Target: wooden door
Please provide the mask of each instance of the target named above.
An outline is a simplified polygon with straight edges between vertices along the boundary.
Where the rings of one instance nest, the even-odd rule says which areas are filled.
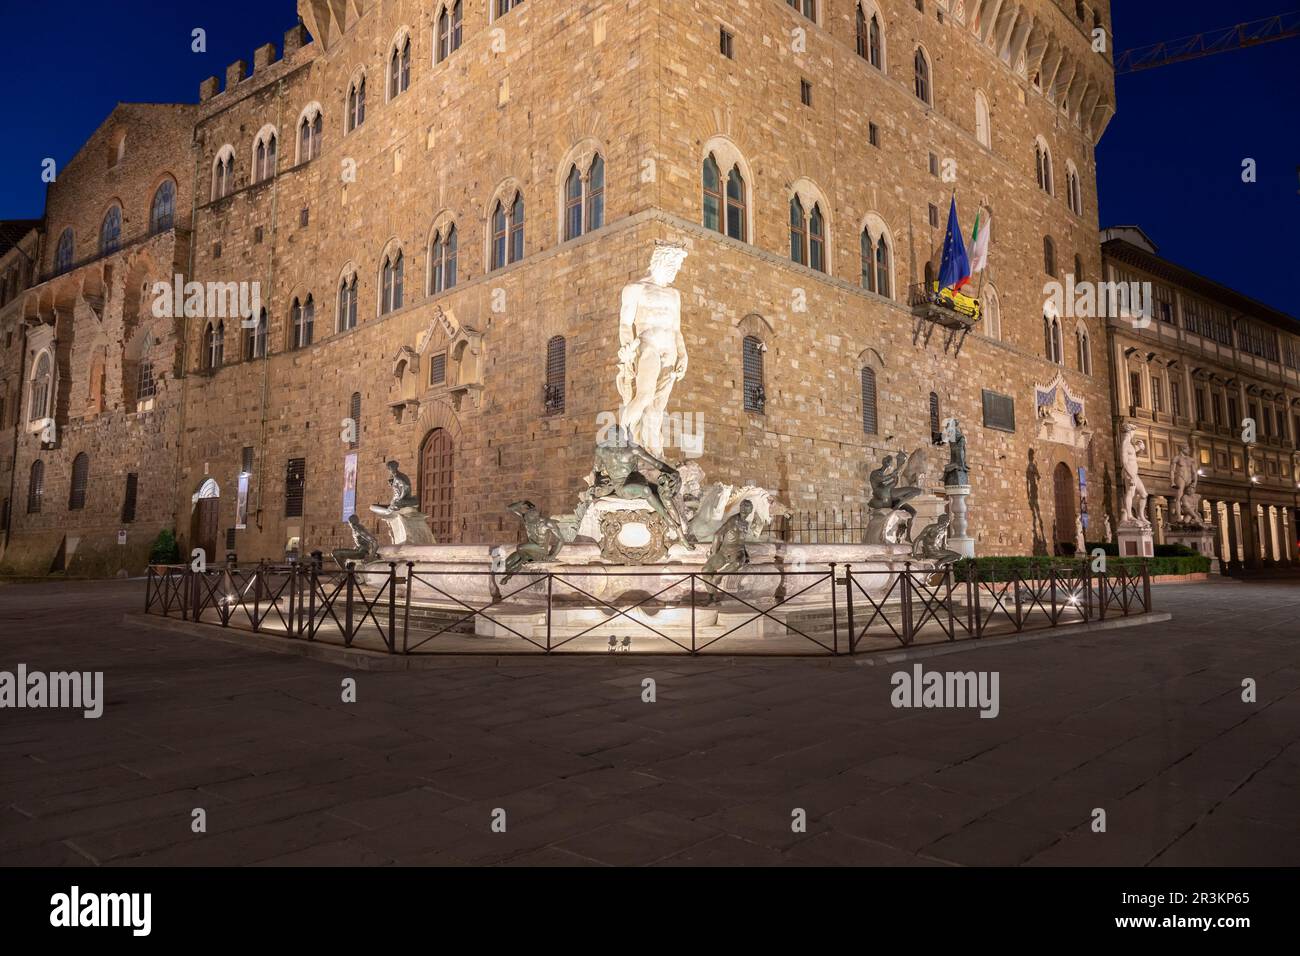
[[[194,526],[193,547],[203,548],[206,562],[213,563],[224,558],[217,551],[220,498],[202,498],[197,501],[194,516]]]
[[[1074,478],[1070,467],[1064,463],[1059,463],[1054,470],[1053,478],[1055,501],[1055,538],[1057,545],[1057,554],[1070,550],[1060,548],[1062,544],[1074,545],[1076,540],[1076,506],[1075,501]]]
[[[454,452],[452,439],[445,429],[435,428],[427,435],[421,447],[419,475],[419,492],[422,510],[429,516],[432,531],[437,543],[450,543],[453,538]]]

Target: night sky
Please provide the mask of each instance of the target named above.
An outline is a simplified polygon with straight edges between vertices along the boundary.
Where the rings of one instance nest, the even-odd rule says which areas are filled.
[[[1102,225],[1139,223],[1152,238],[1164,256],[1291,314],[1300,313],[1293,290],[1300,266],[1300,37],[1116,78],[1119,111],[1098,148]],[[6,129],[0,157],[0,218],[38,218],[43,209],[42,159],[53,156],[61,168],[118,102],[194,102],[199,82],[240,57],[251,63],[254,46],[281,38],[297,17],[291,0],[224,0],[220,4],[121,0],[110,3],[22,3],[0,0],[0,22],[5,24]],[[1115,45],[1121,50],[1296,9],[1299,0],[1114,0]],[[195,26],[207,29],[207,53],[190,52],[190,35]],[[1258,182],[1242,183],[1241,162],[1249,156],[1258,162]]]

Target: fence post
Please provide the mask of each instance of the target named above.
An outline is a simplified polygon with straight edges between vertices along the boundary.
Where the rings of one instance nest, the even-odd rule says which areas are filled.
[[[353,606],[354,598],[355,566],[354,562],[349,561],[346,565],[345,627],[345,647],[350,647],[353,639]]]
[[[1058,570],[1055,563],[1049,564],[1049,581],[1051,610],[1050,615],[1050,624],[1054,627],[1058,622],[1059,618],[1059,614],[1057,602],[1057,590]]]
[[[1142,567],[1143,579],[1143,606],[1144,612],[1149,613],[1151,610],[1151,582],[1149,561],[1144,558]]]
[[[953,609],[953,593],[954,589],[953,582],[954,577],[952,565],[950,564],[945,567],[944,572],[945,603],[948,611],[948,633],[950,641],[955,640],[955,615]]]
[[[396,586],[396,562],[389,562],[390,571],[389,575],[388,594],[389,599],[388,604],[388,625],[387,646],[390,654],[395,653],[396,602],[395,590]]]
[[[1023,619],[1021,587],[1023,576],[1022,572],[1018,569],[1014,567],[1010,569],[1015,585],[1015,593],[1016,619],[1015,623],[1017,632],[1023,629],[1024,620]],[[1032,563],[1030,566],[1032,574]]]
[[[262,577],[265,571],[265,560],[259,562],[254,571],[254,602],[253,629],[255,633],[259,631],[261,618],[260,609],[260,601]],[[233,584],[234,579],[232,574],[231,579]]]
[[[409,653],[409,645],[408,641],[409,631],[409,621],[411,594],[413,583],[413,573],[414,563],[408,560],[407,564],[403,619],[403,654]]]
[[[1085,559],[1082,573],[1084,584],[1084,622],[1091,621],[1092,617],[1093,582],[1091,565],[1092,561]]]
[[[690,597],[691,619],[691,652],[693,656],[696,652],[696,573],[690,573]]]
[[[546,618],[546,652],[549,654],[552,648],[552,621],[553,599],[553,573],[548,571],[547,574],[547,595]]]
[[[910,646],[914,637],[912,633],[912,574],[910,562],[905,562],[903,574],[902,617],[901,623],[904,646]]]
[[[309,564],[308,586],[309,590],[309,601],[307,627],[307,640],[313,641],[316,627],[316,599],[319,580],[317,566],[314,561]]]
[[[833,655],[839,656],[838,641],[838,615],[836,595],[836,585],[835,574],[836,562],[830,562],[830,585],[832,601],[833,648]]]
[[[974,559],[969,559],[967,566],[967,591],[968,629],[971,635],[977,638],[982,637],[982,613],[979,606],[979,588],[976,578],[975,563]]]
[[[858,640],[854,619],[851,563],[845,563],[846,606],[849,650],[851,655],[855,653]]]
[[[1108,572],[1104,563],[1103,568],[1098,579],[1099,583],[1098,592],[1099,620],[1105,620],[1108,602],[1107,583]]]

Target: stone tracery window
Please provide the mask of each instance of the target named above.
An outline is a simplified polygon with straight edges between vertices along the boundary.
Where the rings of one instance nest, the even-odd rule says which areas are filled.
[[[584,172],[576,163],[571,165],[564,187],[564,241],[572,239],[604,226],[604,196],[605,180],[604,159],[597,152]]]
[[[388,99],[391,101],[409,88],[410,80],[411,56],[411,40],[408,33],[390,51],[388,70]]]
[[[348,89],[345,122],[345,132],[351,132],[365,123],[366,76],[363,74],[351,83]]]
[[[1067,204],[1071,211],[1077,215],[1083,214],[1079,173],[1073,163],[1067,160]]]
[[[450,223],[436,232],[430,247],[430,269],[429,294],[438,294],[456,287],[457,277],[458,235],[455,223]]]
[[[224,353],[224,321],[219,320],[215,325],[210,322],[206,325],[203,340],[203,366],[205,370],[212,371],[218,370],[223,365]]]
[[[234,190],[234,147],[227,144],[219,150],[213,166],[211,198],[214,201],[229,195]]]
[[[323,114],[318,106],[311,106],[305,109],[298,122],[298,155],[297,160],[299,164],[307,162],[320,156],[322,148],[323,130]]]
[[[817,7],[816,0],[786,0],[788,6],[803,14],[807,18],[816,22]]]
[[[256,323],[243,329],[244,341],[244,359],[249,360],[265,357],[266,353],[268,321],[267,309],[263,307],[259,311]]]
[[[857,54],[878,70],[883,70],[884,59],[883,52],[883,35],[879,13],[874,9],[859,1],[855,10],[855,47]]]
[[[155,193],[151,203],[150,222],[150,233],[154,234],[171,229],[174,225],[176,190],[175,182],[170,177],[161,183]]]
[[[254,144],[253,167],[253,182],[258,183],[270,179],[275,175],[277,167],[277,136],[273,128],[268,127],[259,132]]]
[[[107,211],[102,221],[100,233],[99,250],[101,255],[105,255],[115,251],[120,247],[121,238],[122,218],[120,205],[114,203]]]
[[[437,18],[435,53],[435,63],[440,63],[461,47],[463,35],[463,0],[455,0],[455,2],[443,7]]]
[[[67,227],[61,232],[56,251],[55,262],[55,273],[67,272],[71,267],[74,260],[74,233],[72,227]]]
[[[495,270],[523,259],[524,249],[525,203],[521,192],[515,192],[510,200],[498,199],[494,205],[491,217],[491,245],[490,268]]]
[[[357,324],[358,288],[358,278],[355,272],[345,276],[340,280],[338,306],[337,324],[337,331],[345,331],[355,328]]]
[[[29,411],[28,420],[33,422],[52,417],[52,401],[53,363],[49,351],[43,351],[34,363],[29,392]]]
[[[710,153],[703,163],[703,226],[738,240],[747,241],[747,204],[745,180],[738,164],[732,166],[726,175],[725,192],[719,166],[714,154]]]
[[[385,256],[381,270],[381,294],[379,311],[381,315],[400,309],[403,303],[404,271],[404,255],[399,248]]]
[[[863,288],[888,298],[892,298],[892,252],[884,230],[878,225],[868,224],[863,228],[860,238],[861,272],[861,283]]]
[[[1035,143],[1035,159],[1037,186],[1050,195],[1054,195],[1054,190],[1052,160],[1050,150],[1043,138],[1038,136]]]
[[[933,93],[930,61],[924,50],[918,46],[914,55],[914,92],[918,99],[929,105],[933,105]]]

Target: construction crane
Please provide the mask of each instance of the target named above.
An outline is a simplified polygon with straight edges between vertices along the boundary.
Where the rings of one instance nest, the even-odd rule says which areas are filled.
[[[1221,53],[1277,41],[1300,35],[1300,10],[1221,28],[1178,39],[1126,50],[1117,56],[1115,62],[1115,74],[1121,75]]]

